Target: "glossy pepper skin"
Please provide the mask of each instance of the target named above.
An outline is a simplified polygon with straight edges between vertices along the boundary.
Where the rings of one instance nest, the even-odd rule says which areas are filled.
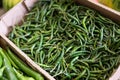
[[[9,52],[7,53],[9,57],[13,60],[14,60],[14,62],[21,70],[22,71],[27,74],[27,75],[32,77],[36,79],[34,80],[44,80],[43,76],[38,73],[32,69],[30,68],[26,65],[25,66],[25,62],[24,64],[18,57],[17,59],[17,55],[16,57],[9,49],[7,51]]]
[[[16,75],[15,74],[15,73],[12,67],[10,62],[9,61],[7,57],[3,52],[7,53],[0,48],[0,54],[1,54],[3,58],[3,62],[4,64],[3,65],[5,66],[5,70],[6,76],[8,79],[9,80],[18,80]]]

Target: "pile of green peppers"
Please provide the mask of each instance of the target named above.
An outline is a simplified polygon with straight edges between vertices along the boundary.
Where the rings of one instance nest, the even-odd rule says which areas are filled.
[[[44,80],[44,79],[40,74],[36,72],[28,66],[23,62],[15,55],[11,52],[9,48],[6,50],[5,50],[1,48],[0,49],[0,80]]]

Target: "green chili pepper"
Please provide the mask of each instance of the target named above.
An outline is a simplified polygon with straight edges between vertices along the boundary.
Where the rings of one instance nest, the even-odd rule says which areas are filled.
[[[26,65],[18,58],[8,49],[8,54],[9,56],[20,69],[25,73],[30,76],[31,76],[37,80],[44,80],[44,78],[39,74],[30,68]]]
[[[0,69],[3,63],[3,59],[1,53],[0,56]]]
[[[1,54],[3,58],[3,62],[5,67],[5,72],[7,76],[8,79],[11,80],[18,80],[12,67],[11,64],[7,58],[5,54],[8,54],[0,48],[0,54]]]
[[[14,69],[15,72],[19,80],[36,80],[34,78],[30,77],[23,76],[23,75],[18,72],[18,71]]]
[[[0,67],[0,78],[2,78],[4,70],[5,70],[5,66],[4,65],[1,69]]]
[[[120,54],[119,56],[120,49],[119,51],[120,42],[119,37],[120,39],[120,25],[115,23],[111,20],[102,16],[102,15],[95,11],[89,8],[84,6],[78,5],[72,0],[52,0],[50,1],[39,1],[35,6],[31,12],[27,14],[26,19],[26,20],[20,27],[16,27],[9,37],[13,42],[29,56],[37,63],[46,70],[53,76],[58,80],[70,80],[74,79],[89,80],[102,80],[107,79],[111,75],[113,70],[118,66],[120,61],[119,62]]]

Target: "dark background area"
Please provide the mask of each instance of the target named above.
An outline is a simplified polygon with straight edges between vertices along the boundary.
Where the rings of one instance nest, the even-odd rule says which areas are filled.
[[[2,0],[0,0],[0,7],[2,7]]]
[[[0,0],[0,18],[5,12],[5,11],[2,7],[2,0]]]

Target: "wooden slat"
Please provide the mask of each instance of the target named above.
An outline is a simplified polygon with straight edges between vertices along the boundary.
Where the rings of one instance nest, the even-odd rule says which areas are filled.
[[[30,5],[34,5],[38,0],[24,0],[24,2],[26,6],[28,9],[29,10],[31,10],[33,6]]]
[[[91,0],[75,0],[77,3],[87,6],[98,11],[105,16],[118,23],[120,23],[120,12],[119,12],[108,7],[97,2],[95,2]]]
[[[114,74],[113,72],[113,75],[108,79],[111,80],[120,80],[120,65],[117,70],[116,70]]]
[[[22,5],[23,1],[19,3],[14,7],[4,14],[1,19],[7,26],[8,27],[13,27],[17,24],[18,24],[22,21],[24,17],[27,12],[26,8]]]
[[[16,52],[16,56],[17,55],[25,62],[31,67],[35,70],[41,74],[46,78],[49,80],[55,80],[55,78],[54,78],[47,72],[39,66],[32,60],[21,50],[11,41],[3,34],[0,34],[1,41],[2,39],[5,43],[6,42],[7,45],[5,46],[9,46],[14,52],[15,54]]]
[[[13,26],[20,24],[18,23],[22,23],[21,22],[30,9],[32,8],[37,1],[38,0],[23,0],[14,7],[7,12],[3,15],[2,16],[0,19],[0,47],[1,45],[4,49],[6,46],[9,46],[14,52],[15,53],[25,62],[32,68],[44,76],[46,79],[51,80],[55,80],[55,78],[53,77],[47,72],[39,66],[31,59],[21,50],[11,41],[6,37],[9,33],[11,30],[12,32],[12,27],[15,27]]]

